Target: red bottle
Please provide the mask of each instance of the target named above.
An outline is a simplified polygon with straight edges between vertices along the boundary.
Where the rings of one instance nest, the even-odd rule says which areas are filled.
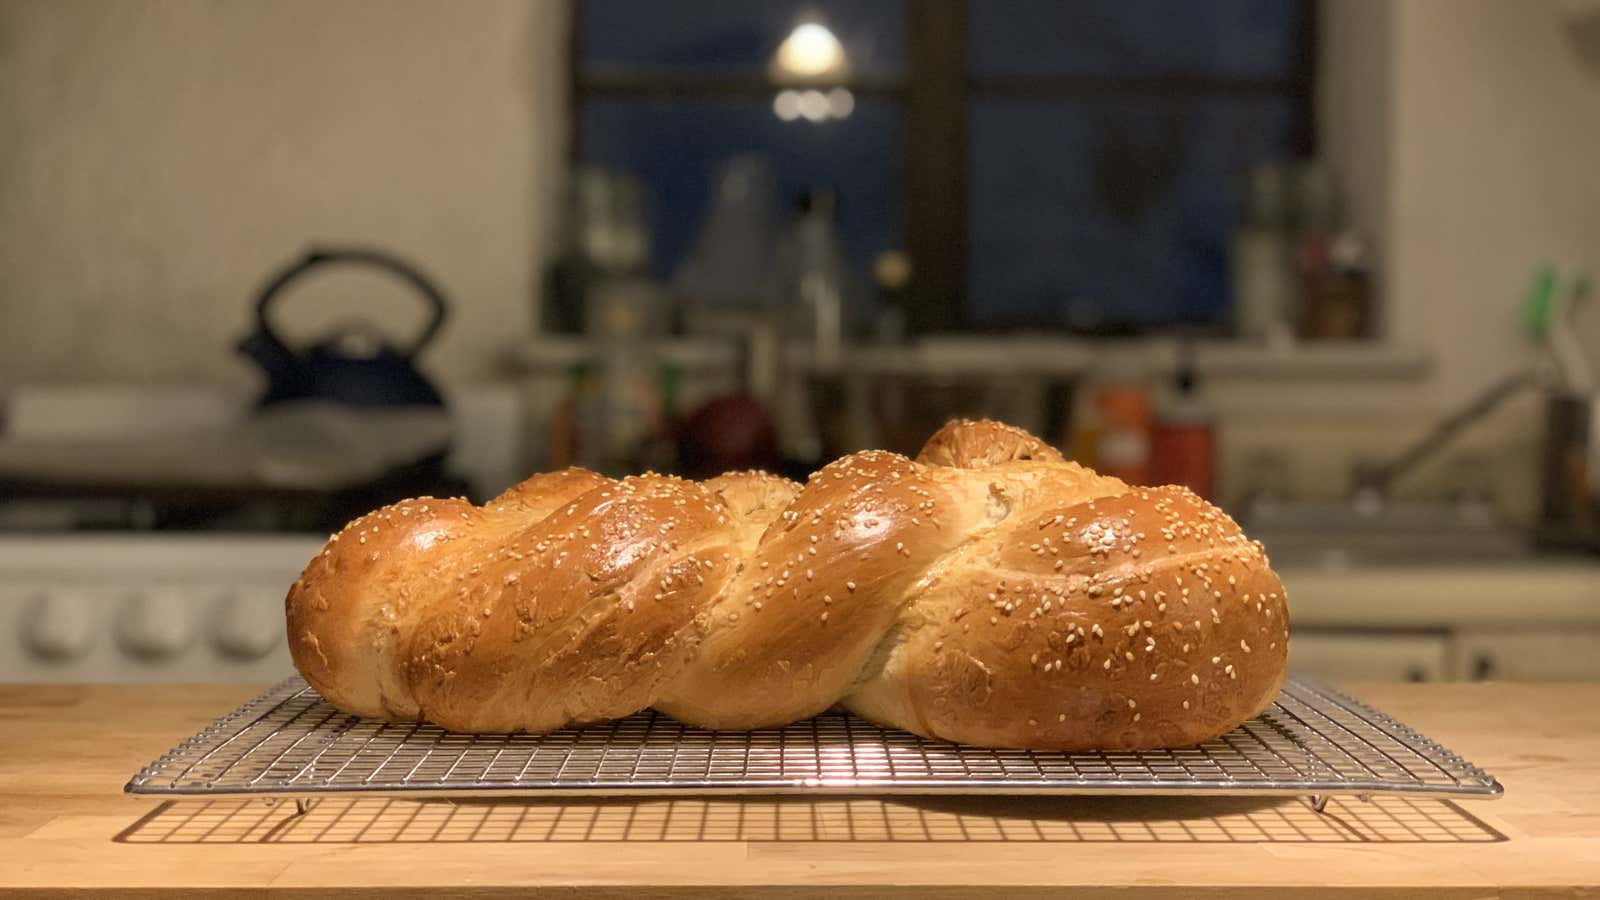
[[[1154,484],[1183,484],[1207,500],[1215,500],[1215,431],[1214,414],[1199,390],[1198,379],[1191,362],[1186,359],[1179,367],[1172,392],[1159,407],[1151,435],[1151,467]]]

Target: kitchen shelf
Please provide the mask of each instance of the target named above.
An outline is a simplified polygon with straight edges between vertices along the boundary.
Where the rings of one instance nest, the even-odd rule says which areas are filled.
[[[935,375],[943,377],[977,377],[1025,375],[1066,377],[1109,367],[1155,375],[1172,373],[1179,359],[1179,343],[1173,338],[1090,339],[1035,337],[928,337],[903,345],[846,347],[840,369],[847,374],[904,377]],[[1343,378],[1402,379],[1421,377],[1431,368],[1431,356],[1420,347],[1375,341],[1321,342],[1281,346],[1217,339],[1196,343],[1196,365],[1208,377]],[[577,336],[539,336],[516,345],[509,360],[513,370],[530,374],[560,372],[597,356],[594,342]],[[734,369],[740,357],[735,342],[724,338],[674,338],[651,342],[648,351],[689,371],[718,372]],[[795,341],[786,346],[787,362],[804,372],[816,370],[808,345]]]

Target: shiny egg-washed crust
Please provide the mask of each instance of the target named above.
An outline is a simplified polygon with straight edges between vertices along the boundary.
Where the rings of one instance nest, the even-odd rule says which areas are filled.
[[[816,472],[804,486],[762,473],[734,473],[699,483],[654,474],[615,480],[576,468],[532,477],[481,508],[461,500],[413,499],[368,514],[334,536],[291,588],[287,600],[289,643],[297,669],[333,704],[355,714],[397,720],[423,719],[460,732],[535,732],[617,718],[651,706],[689,724],[725,730],[783,725],[840,704],[870,720],[930,737],[991,747],[1113,750],[1189,746],[1226,732],[1267,706],[1284,679],[1289,636],[1284,591],[1263,553],[1226,515],[1182,487],[1135,488],[1072,463],[1026,432],[994,422],[955,421],[933,435],[915,461],[878,450],[850,455]]]

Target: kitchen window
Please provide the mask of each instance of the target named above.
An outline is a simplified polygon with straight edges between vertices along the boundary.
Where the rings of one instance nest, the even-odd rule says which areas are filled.
[[[717,166],[738,153],[766,155],[785,201],[819,184],[835,189],[840,238],[863,278],[880,252],[907,251],[915,272],[909,312],[915,330],[1052,330],[1094,334],[1225,328],[1229,317],[1228,240],[1240,216],[1244,175],[1253,165],[1311,155],[1314,9],[1310,0],[984,0],[840,0],[751,4],[732,0],[576,0],[573,61],[575,160],[638,173],[651,188],[655,265],[665,278],[682,258],[705,217]],[[787,38],[815,38],[844,61],[834,71],[793,87],[774,78]],[[798,30],[807,24],[826,28],[826,36]]]

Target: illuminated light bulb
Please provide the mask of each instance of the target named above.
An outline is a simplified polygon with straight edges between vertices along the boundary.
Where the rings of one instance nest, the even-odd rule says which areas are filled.
[[[846,67],[845,51],[838,39],[826,26],[816,22],[803,22],[795,27],[778,47],[771,67],[773,76],[781,80],[802,80],[841,76]]]
[[[800,116],[800,92],[790,89],[786,89],[779,92],[775,97],[773,103],[773,111],[781,121],[792,122]]]
[[[846,118],[853,112],[854,106],[853,94],[847,89],[842,87],[836,87],[828,92],[826,97],[829,111],[833,117],[840,119]]]

